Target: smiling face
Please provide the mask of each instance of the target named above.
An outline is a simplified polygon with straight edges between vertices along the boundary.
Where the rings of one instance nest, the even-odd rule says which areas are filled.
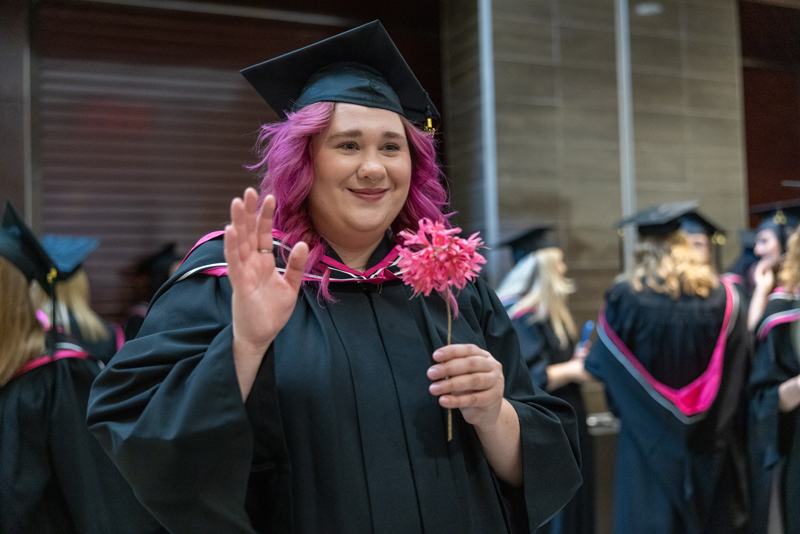
[[[307,199],[310,217],[317,232],[330,243],[354,249],[378,243],[404,206],[409,191],[412,167],[410,149],[403,122],[398,114],[390,111],[337,102],[330,126],[318,135],[313,144],[314,179]]]

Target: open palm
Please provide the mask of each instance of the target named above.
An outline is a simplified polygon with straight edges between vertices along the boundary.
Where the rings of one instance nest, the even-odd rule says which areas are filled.
[[[272,250],[272,219],[275,208],[275,199],[270,195],[264,201],[261,211],[257,214],[257,192],[249,187],[245,192],[244,199],[236,198],[231,202],[231,223],[225,228],[224,251],[228,267],[228,277],[233,288],[232,307],[233,335],[235,340],[254,349],[254,353],[263,353],[288,321],[296,303],[308,254],[308,246],[301,241],[292,248],[284,276],[277,270]]]

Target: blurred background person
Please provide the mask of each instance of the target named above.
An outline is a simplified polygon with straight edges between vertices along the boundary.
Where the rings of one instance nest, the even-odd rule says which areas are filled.
[[[755,231],[756,240],[754,250],[754,254],[759,260],[753,272],[754,287],[750,303],[747,322],[749,330],[754,332],[766,309],[768,297],[776,287],[776,274],[780,270],[786,249],[788,237],[800,223],[800,201],[794,200],[785,202],[752,207],[752,212],[763,217],[761,222]]]
[[[0,232],[0,430],[0,531],[6,533],[87,533],[91,534],[164,532],[136,499],[132,490],[86,427],[85,419],[90,387],[100,370],[96,361],[74,343],[64,342],[55,329],[49,332],[51,350],[46,347],[44,327],[36,317],[36,309],[30,295],[30,282],[35,279],[53,297],[56,270],[47,254],[11,205],[7,203]]]
[[[733,287],[720,284],[711,267],[701,262],[680,230],[680,219],[686,207],[675,203],[667,209],[660,205],[643,211],[621,222],[637,224],[640,239],[631,269],[617,278],[615,285],[608,290],[597,328],[599,339],[586,359],[586,370],[604,384],[610,408],[620,420],[615,481],[614,530],[615,534],[667,533],[744,534],[748,528],[747,474],[743,424],[744,392],[751,357],[743,310],[738,307],[738,295]]]
[[[796,306],[800,291],[800,233],[796,231],[789,237],[786,258],[778,278],[783,287],[770,295],[764,316],[757,330],[757,345],[749,388],[751,400],[749,434],[750,438],[753,533],[773,533],[800,534],[800,437],[800,333],[800,309]]]
[[[581,469],[583,484],[574,497],[555,517],[535,532],[545,534],[590,534],[594,532],[594,487],[592,446],[586,423],[587,413],[580,386],[591,377],[584,371],[584,361],[588,352],[588,342],[577,344],[578,334],[575,323],[567,305],[568,296],[576,290],[574,282],[566,278],[567,267],[563,260],[563,253],[549,238],[549,228],[534,228],[503,244],[511,247],[515,265],[500,285],[497,294],[506,307],[520,341],[522,355],[528,367],[532,381],[535,385],[568,402],[576,411],[582,462]]]
[[[124,343],[124,334],[120,326],[116,323],[104,320],[92,310],[90,302],[90,286],[88,277],[82,266],[83,261],[99,246],[99,239],[84,236],[78,237],[54,235],[42,236],[41,244],[58,269],[55,287],[57,303],[55,313],[57,327],[74,340],[95,359],[107,363]],[[49,319],[53,313],[52,306],[53,302],[42,288],[38,287],[35,293],[36,307],[44,313],[39,316],[48,320],[45,326],[49,325]]]
[[[138,263],[134,277],[134,285],[135,303],[129,308],[125,324],[125,341],[134,339],[137,335],[146,315],[151,300],[158,290],[176,270],[182,259],[176,252],[176,243],[168,243],[157,252],[143,259]]]
[[[742,298],[742,303],[744,308],[749,310],[749,306],[753,291],[755,287],[754,275],[755,269],[759,260],[754,251],[756,241],[755,234],[753,230],[744,229],[739,231],[740,254],[729,267],[728,271],[720,276],[721,280],[734,284],[739,291]]]

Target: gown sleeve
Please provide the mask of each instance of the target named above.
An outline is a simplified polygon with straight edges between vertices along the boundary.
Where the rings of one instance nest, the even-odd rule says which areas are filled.
[[[233,360],[230,308],[231,289],[226,277],[197,275],[176,283],[176,279],[194,266],[188,261],[154,300],[137,338],[126,343],[100,375],[92,388],[88,413],[89,427],[133,487],[139,499],[165,527],[174,533],[214,532],[225,533],[254,533],[244,507],[253,448],[252,431],[240,393]]]
[[[505,397],[516,410],[520,423],[524,481],[521,496],[509,488],[504,488],[504,493],[510,497],[512,502],[524,501],[524,510],[514,509],[527,515],[528,529],[532,532],[558,512],[573,496],[582,482],[580,470],[581,465],[577,422],[575,412],[568,403],[548,394],[532,384],[525,363],[520,354],[519,341],[506,311],[494,293],[483,281],[479,280],[476,285],[483,304],[482,326],[488,351],[502,363],[505,380]]]
[[[528,369],[533,384],[542,389],[546,389],[548,381],[547,368],[550,364],[550,356],[547,352],[547,346],[545,334],[542,330],[542,326],[538,323],[529,323],[530,316],[526,315],[515,320],[512,323],[519,338],[522,356]]]

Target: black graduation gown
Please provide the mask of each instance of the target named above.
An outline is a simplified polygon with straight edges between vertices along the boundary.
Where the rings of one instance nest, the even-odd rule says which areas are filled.
[[[224,271],[223,240],[215,239],[198,246],[156,296],[138,337],[125,345],[94,383],[88,418],[90,427],[136,490],[141,500],[167,528],[176,533],[208,532],[438,534],[511,532],[509,523],[523,523],[527,532],[548,519],[570,499],[580,483],[578,440],[574,413],[568,404],[532,387],[519,354],[518,342],[502,305],[483,280],[467,286],[458,296],[460,315],[453,323],[453,343],[474,343],[490,351],[503,365],[507,396],[520,418],[525,482],[523,490],[514,491],[494,477],[474,430],[455,409],[453,441],[446,441],[446,413],[427,389],[430,383],[426,376],[432,352],[446,342],[446,307],[439,295],[413,298],[411,289],[398,280],[381,283],[332,282],[330,288],[336,304],[321,305],[314,284],[304,285],[290,320],[267,351],[246,405],[242,402],[232,357],[231,287]],[[370,259],[370,267],[386,256],[393,244],[384,241]]]
[[[571,383],[549,393],[568,402],[576,412],[582,461],[581,470],[583,484],[574,497],[557,516],[537,530],[537,534],[594,534],[594,514],[592,445],[586,422],[586,409],[579,384]],[[530,322],[532,315],[529,313],[513,318],[512,323],[519,337],[523,359],[527,365],[533,384],[543,389],[547,387],[547,367],[554,364],[563,363],[571,359],[575,346],[571,340],[563,349],[558,338],[549,322]]]
[[[91,384],[99,372],[97,363],[83,354],[75,358],[75,354],[52,361],[48,358],[35,361],[40,365],[13,378],[0,388],[0,511],[0,532],[7,534],[68,534],[72,533],[93,534],[123,533],[138,534],[164,531],[155,520],[136,499],[132,490],[106,454],[86,428],[85,415]],[[64,356],[63,349],[56,356]]]
[[[95,341],[89,340],[83,336],[74,316],[70,312],[70,325],[71,337],[95,359],[107,364],[122,345],[124,341],[124,334],[120,326],[115,323],[108,321],[102,321],[109,337]]]
[[[773,472],[776,467],[782,467],[779,485],[781,493],[780,500],[784,523],[785,534],[800,534],[800,407],[788,413],[779,411],[778,387],[784,382],[800,374],[800,361],[791,341],[791,325],[800,319],[800,301],[795,294],[779,292],[771,295],[763,318],[757,331],[758,342],[749,384],[750,404],[749,434],[750,442],[753,533],[766,533]]]
[[[746,407],[745,389],[750,359],[745,310],[738,305],[738,298],[734,288],[721,285],[706,298],[683,296],[676,300],[646,288],[638,293],[626,282],[611,287],[606,296],[606,306],[598,321],[598,340],[587,359],[586,370],[604,383],[610,407],[622,423],[618,437],[615,489],[614,532],[618,534],[694,534],[745,533],[747,528],[747,473],[744,430]]]

